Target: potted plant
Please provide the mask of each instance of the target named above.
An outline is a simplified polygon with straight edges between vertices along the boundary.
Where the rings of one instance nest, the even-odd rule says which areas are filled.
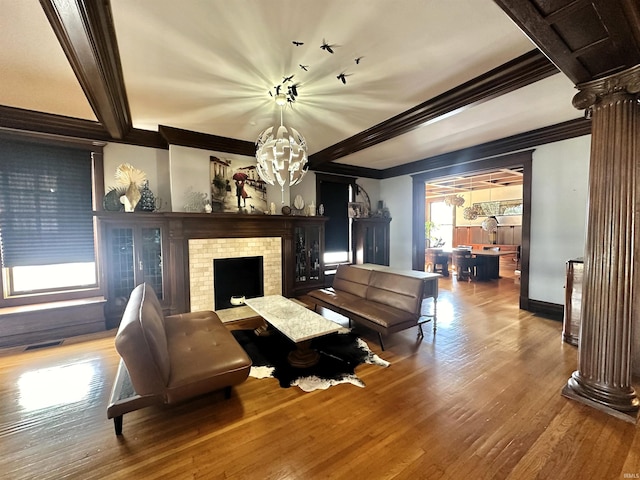
[[[436,237],[435,234],[439,227],[438,225],[431,221],[425,221],[425,248],[439,248],[443,246],[445,242],[441,237]]]

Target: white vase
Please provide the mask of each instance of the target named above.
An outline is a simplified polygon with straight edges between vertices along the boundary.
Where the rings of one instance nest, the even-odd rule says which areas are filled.
[[[126,212],[134,212],[136,206],[141,198],[141,194],[139,189],[136,184],[132,182],[128,187],[124,195],[124,206]]]

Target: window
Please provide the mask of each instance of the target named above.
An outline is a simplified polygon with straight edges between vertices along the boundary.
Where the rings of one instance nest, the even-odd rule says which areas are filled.
[[[92,151],[86,147],[71,147],[0,138],[0,240],[4,298],[29,294],[32,303],[34,294],[48,294],[47,301],[56,300],[50,295],[64,291],[97,286],[97,279],[94,240],[93,200],[93,166]]]
[[[352,197],[352,189],[355,179],[348,177],[338,177],[316,174],[319,201],[324,207],[324,215],[330,218],[325,225],[325,245],[324,264],[349,263],[351,256],[350,220],[348,216],[348,205]]]
[[[454,211],[452,206],[448,206],[443,202],[430,202],[430,218],[431,222],[430,227],[429,237],[432,247],[446,248],[448,249],[453,247],[453,234],[454,226],[453,219]]]

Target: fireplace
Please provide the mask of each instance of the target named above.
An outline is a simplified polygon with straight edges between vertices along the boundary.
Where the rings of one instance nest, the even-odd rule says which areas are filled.
[[[214,310],[220,310],[241,305],[232,303],[231,298],[236,297],[254,298],[264,295],[263,278],[263,256],[254,256],[252,257],[222,258],[213,260],[214,293]]]
[[[214,268],[213,264],[215,259],[224,259],[239,258],[255,256],[257,252],[261,253],[263,261],[262,282],[264,295],[282,295],[282,241],[280,237],[250,237],[246,238],[222,238],[188,239],[190,311],[209,310],[220,310],[215,304],[217,286],[214,280]]]

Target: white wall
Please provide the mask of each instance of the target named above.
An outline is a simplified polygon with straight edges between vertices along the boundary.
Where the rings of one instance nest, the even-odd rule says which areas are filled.
[[[110,143],[105,146],[103,151],[104,173],[104,181],[105,193],[117,185],[115,179],[115,171],[120,164],[127,163],[145,172],[149,183],[149,187],[156,197],[160,199],[163,204],[161,211],[171,211],[169,181],[169,151],[117,143]]]
[[[392,220],[390,226],[390,266],[394,268],[403,269],[412,269],[412,208],[413,200],[412,196],[413,182],[409,175],[382,180],[380,183],[380,197],[389,209]]]
[[[171,189],[171,202],[173,207],[172,211],[181,212],[186,211],[185,207],[188,202],[188,192],[199,192],[207,194],[207,199],[210,199],[210,156],[215,155],[215,152],[188,147],[170,145],[169,149],[170,155],[170,173],[169,177]]]
[[[584,255],[588,191],[588,174],[590,154],[590,135],[537,147],[533,154],[532,171],[532,193],[529,298],[557,304],[564,304],[564,286],[566,261]]]

